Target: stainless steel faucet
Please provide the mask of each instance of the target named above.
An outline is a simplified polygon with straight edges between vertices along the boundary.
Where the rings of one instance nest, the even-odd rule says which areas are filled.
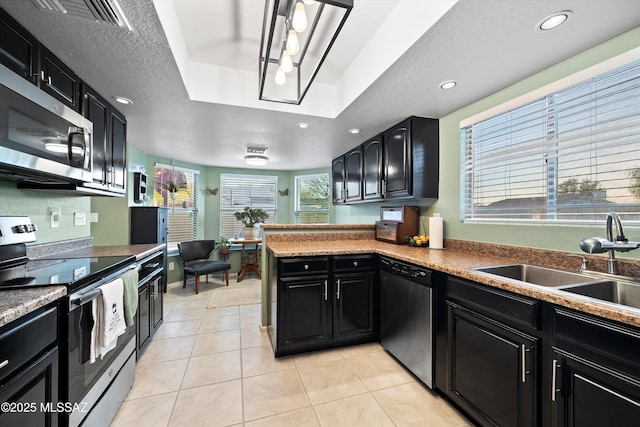
[[[631,242],[625,237],[620,219],[617,213],[612,212],[607,215],[606,226],[607,240],[596,237],[583,239],[580,243],[580,248],[587,253],[603,253],[608,250],[607,271],[611,274],[619,274],[617,262],[614,251],[626,252],[640,247],[640,242]],[[614,223],[616,230],[616,237],[614,241],[613,237],[613,227]]]

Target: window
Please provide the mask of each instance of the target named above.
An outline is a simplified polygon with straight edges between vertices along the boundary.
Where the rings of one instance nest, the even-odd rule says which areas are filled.
[[[314,175],[295,176],[295,192],[296,196],[295,205],[295,214],[294,223],[300,224],[329,223],[330,217],[330,183],[328,174],[318,174]]]
[[[154,189],[153,196],[158,206],[169,207],[168,214],[168,243],[194,240],[197,235],[197,200],[199,171],[165,165],[156,164],[154,172]],[[171,192],[170,182],[175,183],[177,191]]]
[[[220,235],[229,238],[239,236],[245,226],[235,218],[234,213],[242,210],[246,207],[263,209],[270,215],[265,224],[275,224],[277,219],[276,216],[276,202],[277,176],[272,176],[229,174],[223,173],[221,176],[221,220],[220,218],[221,230]]]
[[[640,60],[554,92],[495,116],[463,126],[461,130],[461,152],[464,178],[461,191],[463,220],[558,221],[572,222],[602,220],[612,210],[629,220],[640,220]]]

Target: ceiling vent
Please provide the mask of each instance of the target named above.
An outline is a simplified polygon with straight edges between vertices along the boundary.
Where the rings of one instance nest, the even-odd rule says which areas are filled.
[[[43,10],[102,23],[126,29],[130,31],[132,30],[117,0],[32,0],[37,7]]]

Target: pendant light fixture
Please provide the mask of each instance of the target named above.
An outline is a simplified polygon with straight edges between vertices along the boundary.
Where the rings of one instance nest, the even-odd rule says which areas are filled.
[[[302,101],[353,7],[353,0],[265,0],[265,4],[259,61],[259,99],[264,100],[298,105]]]

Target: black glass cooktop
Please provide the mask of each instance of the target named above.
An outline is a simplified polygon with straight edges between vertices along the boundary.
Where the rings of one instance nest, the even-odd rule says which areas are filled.
[[[0,290],[22,289],[32,287],[58,285],[65,285],[71,290],[78,289],[107,275],[133,261],[133,256],[110,256],[108,257],[78,258],[50,259],[40,259],[31,261],[0,270]]]

